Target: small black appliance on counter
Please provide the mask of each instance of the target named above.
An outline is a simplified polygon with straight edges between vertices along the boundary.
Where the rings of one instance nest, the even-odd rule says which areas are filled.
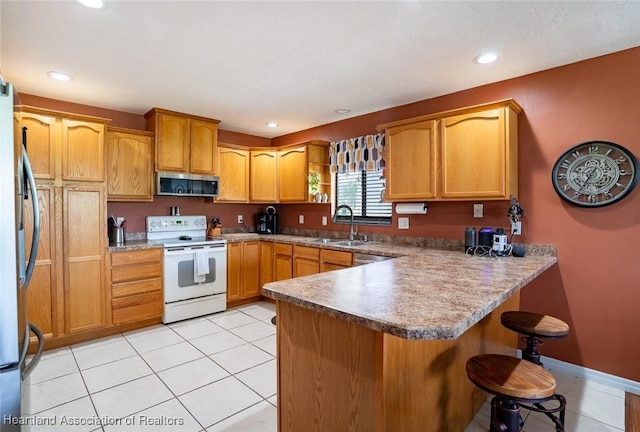
[[[257,216],[256,232],[259,234],[276,234],[278,225],[277,220],[277,215],[273,206],[268,206],[265,213],[259,213]]]

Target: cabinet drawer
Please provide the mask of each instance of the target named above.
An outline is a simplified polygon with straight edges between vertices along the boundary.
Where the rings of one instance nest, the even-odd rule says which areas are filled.
[[[112,278],[112,283],[116,283],[121,282],[137,280],[150,279],[162,277],[162,264],[143,264],[134,266],[118,267],[114,267],[111,272]]]
[[[111,253],[111,263],[112,267],[127,265],[133,265],[143,263],[162,263],[163,250],[161,247],[156,249],[150,249],[116,252]]]
[[[115,298],[155,291],[161,291],[163,286],[161,277],[154,279],[150,279],[135,281],[113,284],[112,287],[112,298]]]
[[[118,324],[126,322],[133,321],[162,316],[163,310],[163,298],[161,290],[153,292],[128,296],[112,300],[113,323]]]
[[[275,243],[274,248],[274,252],[275,254],[284,255],[292,255],[292,251],[293,249],[292,245],[289,244]]]
[[[343,265],[348,266],[352,266],[353,254],[350,252],[336,251],[325,249],[321,249],[321,261],[324,263],[331,263]]]
[[[295,245],[293,249],[294,251],[294,257],[298,257],[305,258],[312,260],[319,260],[320,256],[320,249],[311,247],[301,246]]]

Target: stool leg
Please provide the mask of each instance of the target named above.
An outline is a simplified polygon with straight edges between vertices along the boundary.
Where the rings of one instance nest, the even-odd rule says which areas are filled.
[[[543,367],[543,363],[540,360],[541,353],[539,351],[537,347],[543,345],[542,341],[533,336],[529,336],[521,338],[526,344],[526,349],[523,351],[522,356],[523,359],[539,365]]]
[[[508,399],[504,399],[496,396],[492,399],[491,406],[491,421],[490,432],[519,432],[522,425],[519,406],[515,401]]]

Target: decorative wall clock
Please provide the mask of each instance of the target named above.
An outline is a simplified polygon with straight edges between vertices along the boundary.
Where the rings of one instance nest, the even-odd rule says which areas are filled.
[[[637,160],[631,152],[622,146],[614,143],[603,141],[590,141],[578,145],[568,150],[557,159],[552,171],[552,182],[555,190],[560,197],[571,204],[583,207],[592,208],[610,205],[622,199],[632,191],[638,180],[639,173]]]

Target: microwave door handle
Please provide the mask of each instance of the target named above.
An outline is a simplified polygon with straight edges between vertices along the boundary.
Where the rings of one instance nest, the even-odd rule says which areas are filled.
[[[35,368],[40,360],[43,352],[44,344],[44,337],[40,329],[35,325],[31,323],[27,323],[28,331],[33,332],[36,336],[38,341],[38,345],[36,351],[33,356],[29,363],[25,365],[22,374],[23,381]],[[25,338],[25,342],[24,346],[28,347],[30,338],[29,337],[29,332],[28,332]],[[23,363],[26,359],[26,350],[23,350],[23,356],[20,358]]]
[[[31,279],[35,266],[40,235],[40,218],[35,179],[33,173],[30,162],[27,155],[26,150],[23,145],[23,162],[25,171],[27,175],[32,194],[32,200],[31,198],[33,213],[33,231],[32,240],[28,264],[26,269],[23,287],[27,288]]]

